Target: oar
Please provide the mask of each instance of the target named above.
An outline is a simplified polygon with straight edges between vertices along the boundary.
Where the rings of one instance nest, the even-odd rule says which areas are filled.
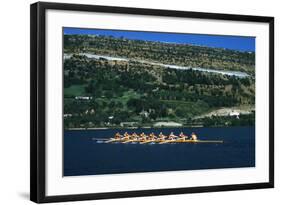
[[[92,140],[99,141],[105,141],[110,139],[112,138],[92,138]]]
[[[134,139],[132,140],[128,140],[123,142],[121,142],[125,144],[126,143],[132,142],[136,140]]]
[[[144,144],[152,142],[154,142],[154,140],[148,140],[146,141],[140,142],[140,144]]]
[[[120,142],[120,139],[116,139],[112,138],[112,139],[105,141],[105,143],[116,142]]]
[[[165,141],[158,143],[160,144],[164,144],[172,142],[175,142],[175,140],[165,140]]]
[[[194,142],[205,143],[223,143],[223,140],[198,140]]]

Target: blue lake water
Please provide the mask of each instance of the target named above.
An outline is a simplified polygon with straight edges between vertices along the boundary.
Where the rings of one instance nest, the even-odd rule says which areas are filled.
[[[105,130],[94,130],[64,131],[64,176],[109,174],[143,172],[164,171],[189,170],[227,168],[255,167],[255,127],[231,127],[229,128],[172,128],[150,129],[131,129],[113,130],[109,129]],[[108,138],[113,137],[118,130],[121,134],[126,131],[139,133],[143,132],[148,133],[153,132],[157,135],[161,130],[165,135],[172,131],[176,134],[182,131],[186,134],[190,134],[192,132],[196,132],[200,140],[224,140],[223,144],[187,144],[137,144],[107,143],[98,143],[92,138]]]

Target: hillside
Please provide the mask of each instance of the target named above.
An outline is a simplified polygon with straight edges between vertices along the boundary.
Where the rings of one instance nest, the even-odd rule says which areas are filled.
[[[103,55],[123,57],[134,59],[144,59],[150,61],[159,62],[167,64],[183,65],[186,66],[199,67],[215,69],[221,69],[243,71],[252,74],[254,73],[255,59],[255,53],[251,52],[241,52],[233,50],[190,45],[184,44],[166,43],[137,40],[131,40],[123,38],[116,38],[108,36],[82,35],[64,35],[64,53],[71,53],[81,51]]]
[[[244,114],[240,121],[235,118],[227,116],[222,116],[214,118],[205,114],[221,108],[244,107],[254,107],[255,102],[254,53],[241,52],[221,49],[179,44],[172,44],[134,40],[101,36],[64,35],[64,53],[69,56],[64,59],[64,100],[65,128],[125,127],[151,127],[160,122],[175,122],[183,126],[199,126],[246,125],[254,123],[254,113]],[[191,68],[197,67],[220,70],[246,72],[248,77],[238,77],[234,75],[226,75],[218,73],[202,72]],[[162,64],[187,66],[192,69],[175,69],[170,66],[164,66]],[[117,59],[98,57],[90,57],[89,53],[97,55],[116,57]],[[202,118],[197,116],[207,116]]]

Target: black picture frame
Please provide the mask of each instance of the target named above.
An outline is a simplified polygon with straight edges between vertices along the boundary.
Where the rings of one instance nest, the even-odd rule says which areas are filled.
[[[164,10],[102,6],[75,4],[55,3],[39,2],[31,5],[30,10],[30,64],[31,68],[30,73],[30,199],[35,202],[39,203],[84,200],[91,200],[117,198],[161,195],[180,194],[204,192],[239,190],[251,189],[270,188],[274,188],[274,18],[261,16],[237,15],[210,13]],[[45,178],[46,174],[46,158],[45,160],[46,142],[45,135],[46,131],[45,122],[46,106],[45,61],[45,40],[46,10],[48,9],[74,11],[100,12],[107,13],[112,13],[129,14],[176,17],[202,19],[228,20],[254,22],[261,22],[269,24],[269,101],[269,181],[261,183],[237,184],[214,186],[195,187],[189,188],[178,188],[151,190],[130,191],[122,192],[94,193],[69,195],[51,196],[46,196],[46,182]]]

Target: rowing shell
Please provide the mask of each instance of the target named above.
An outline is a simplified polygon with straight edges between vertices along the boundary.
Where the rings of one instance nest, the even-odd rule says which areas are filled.
[[[113,143],[117,142],[126,144],[127,143],[139,142],[137,143],[141,144],[156,143],[160,144],[175,143],[223,143],[223,140],[185,140],[181,139],[169,140],[158,139],[154,140],[142,140],[134,139],[130,140],[126,139],[120,139],[110,138],[109,140],[107,139],[99,139],[93,138],[93,140],[100,141],[104,141],[104,143]]]
[[[166,140],[162,142],[160,142],[160,144],[171,143],[223,143],[223,140]]]

